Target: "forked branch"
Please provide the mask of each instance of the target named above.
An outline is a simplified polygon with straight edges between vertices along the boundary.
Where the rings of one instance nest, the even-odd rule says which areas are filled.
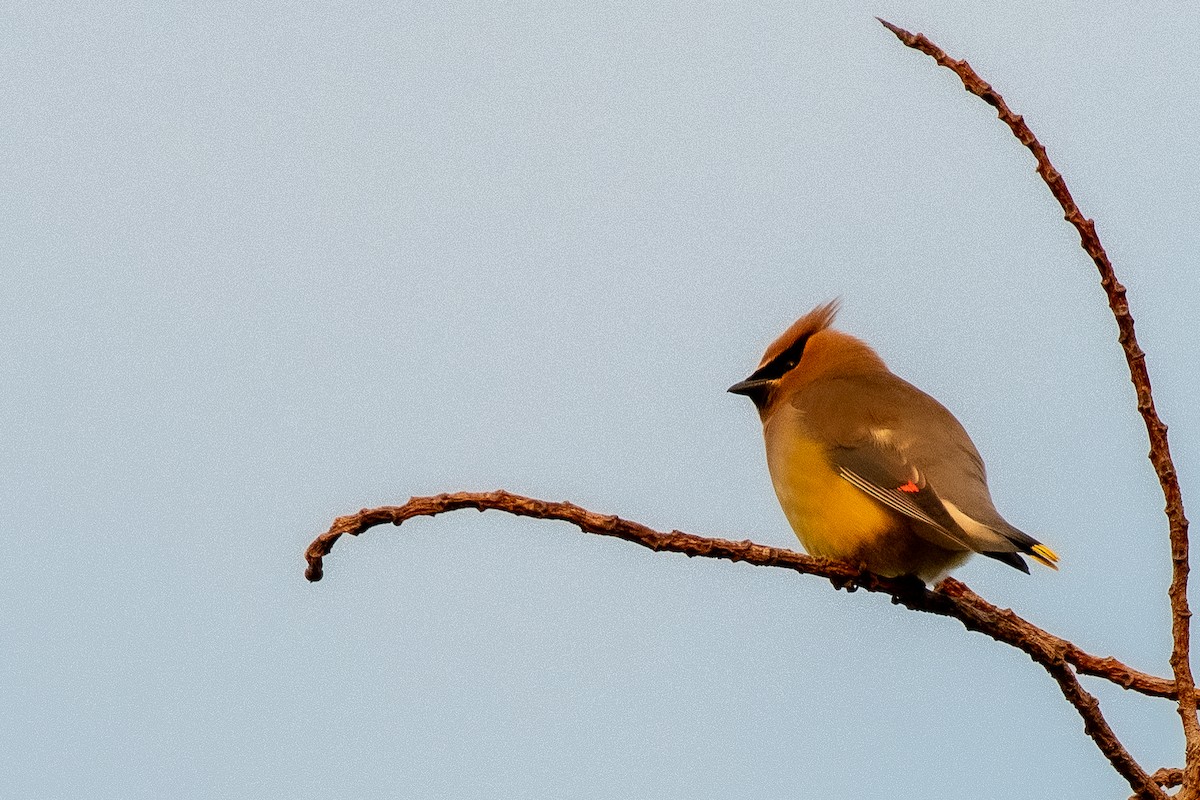
[[[1200,721],[1197,717],[1197,694],[1190,662],[1190,613],[1187,596],[1189,566],[1187,522],[1180,488],[1170,453],[1166,426],[1157,415],[1144,353],[1138,345],[1124,287],[1117,279],[1113,268],[1096,232],[1094,221],[1085,217],[1074,200],[1060,173],[1053,167],[1044,148],[1021,116],[1013,113],[999,93],[978,75],[965,60],[955,60],[922,34],[913,34],[884,20],[878,20],[905,44],[929,56],[959,76],[965,89],[995,108],[999,119],[1007,125],[1018,140],[1030,150],[1037,164],[1036,170],[1064,211],[1064,216],[1077,230],[1083,248],[1093,260],[1118,327],[1118,339],[1126,359],[1137,398],[1137,407],[1146,427],[1150,446],[1149,455],[1165,498],[1165,512],[1168,519],[1172,572],[1168,593],[1172,614],[1172,649],[1170,662],[1178,692],[1178,709],[1185,737],[1185,761],[1182,798],[1193,800],[1200,795]]]
[[[916,610],[957,618],[971,629],[1028,652],[1030,646],[1056,654],[1082,674],[1105,679],[1125,689],[1153,697],[1175,698],[1173,682],[1133,669],[1115,658],[1091,655],[1073,643],[1041,629],[1007,609],[995,607],[957,580],[946,579],[932,593],[922,587],[919,595],[914,595],[912,581],[883,578],[838,561],[816,558],[790,550],[741,541],[702,537],[677,531],[661,533],[635,522],[593,512],[570,503],[538,500],[500,490],[487,493],[462,492],[411,498],[405,505],[380,507],[337,518],[326,532],[317,537],[306,550],[306,579],[315,582],[323,578],[323,561],[341,535],[357,535],[384,523],[398,526],[408,519],[468,508],[502,511],[518,516],[565,521],[574,524],[584,532],[620,538],[657,551],[679,552],[690,557],[709,557],[783,568],[825,578],[839,588],[861,588],[890,595],[898,602]]]
[[[323,577],[323,559],[342,535],[358,535],[375,526],[389,523],[397,526],[414,517],[429,516],[460,509],[498,510],[519,516],[566,521],[589,533],[616,537],[654,550],[744,562],[759,566],[779,567],[828,579],[836,588],[859,588],[890,595],[894,602],[915,610],[959,619],[965,627],[1022,650],[1048,671],[1083,718],[1086,731],[1136,791],[1147,797],[1163,797],[1161,791],[1123,748],[1100,713],[1095,699],[1079,685],[1073,667],[1082,673],[1104,678],[1125,687],[1153,696],[1171,697],[1171,682],[1133,670],[1115,659],[1096,657],[1026,621],[1008,609],[997,608],[954,579],[943,580],[933,592],[914,579],[889,579],[867,572],[843,562],[812,557],[789,550],[743,541],[707,538],[676,531],[664,533],[632,521],[592,512],[571,503],[544,501],[500,491],[485,493],[462,492],[412,498],[402,506],[380,507],[337,518],[327,532],[314,539],[306,552],[308,580],[317,581]]]

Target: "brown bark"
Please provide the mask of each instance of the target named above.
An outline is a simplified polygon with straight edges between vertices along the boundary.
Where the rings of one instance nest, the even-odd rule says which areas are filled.
[[[893,602],[911,609],[958,619],[965,627],[1022,650],[1051,674],[1063,693],[1083,718],[1086,732],[1141,797],[1165,798],[1150,776],[1136,764],[1105,721],[1094,698],[1081,687],[1072,668],[1148,694],[1170,697],[1170,683],[1138,672],[1111,658],[1098,658],[1024,620],[1010,610],[997,608],[954,579],[945,579],[932,591],[915,579],[889,579],[864,571],[853,565],[754,543],[702,537],[677,531],[664,533],[616,516],[598,514],[570,503],[545,501],[500,491],[485,493],[462,492],[412,498],[403,505],[368,509],[336,519],[328,531],[316,538],[308,547],[306,577],[313,582],[323,577],[323,561],[341,535],[358,535],[380,524],[399,525],[415,517],[435,515],[459,509],[498,510],[519,516],[567,521],[586,532],[619,538],[654,550],[744,562],[760,566],[779,567],[828,579],[836,588],[861,589],[891,595]]]

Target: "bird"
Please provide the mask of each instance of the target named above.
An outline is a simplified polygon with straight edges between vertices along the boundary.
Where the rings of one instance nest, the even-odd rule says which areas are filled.
[[[795,322],[767,348],[756,371],[727,390],[753,400],[762,421],[768,468],[778,500],[799,541],[810,555],[844,561],[887,578],[912,576],[928,584],[936,583],[977,552],[1029,574],[1023,554],[1054,570],[1059,556],[1043,543],[1008,523],[996,509],[988,487],[984,462],[963,426],[940,402],[891,372],[878,354],[864,341],[831,327],[840,306],[838,300],[819,305]]]

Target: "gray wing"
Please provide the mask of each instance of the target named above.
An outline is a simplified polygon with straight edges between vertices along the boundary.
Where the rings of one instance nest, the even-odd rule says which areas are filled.
[[[830,460],[844,479],[881,503],[917,522],[912,528],[928,541],[950,550],[970,550],[994,557],[1024,571],[1029,571],[1018,551],[1030,553],[1039,542],[1007,523],[994,508],[987,486],[984,464],[967,433],[949,411],[931,397],[889,372],[817,381],[799,392],[792,403],[801,413],[809,433],[829,447]]]

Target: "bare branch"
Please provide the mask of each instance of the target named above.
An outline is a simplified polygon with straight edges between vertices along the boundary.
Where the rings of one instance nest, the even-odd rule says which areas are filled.
[[[1063,209],[1065,217],[1078,231],[1082,246],[1094,262],[1119,330],[1118,339],[1126,358],[1137,399],[1137,406],[1146,427],[1150,444],[1149,456],[1165,497],[1173,571],[1168,594],[1172,611],[1172,651],[1170,662],[1179,691],[1178,706],[1186,741],[1184,797],[1195,798],[1200,790],[1200,721],[1197,717],[1197,694],[1190,663],[1190,613],[1187,597],[1187,584],[1189,571],[1187,521],[1184,512],[1181,492],[1169,449],[1166,426],[1157,415],[1144,353],[1138,345],[1124,287],[1117,279],[1111,263],[1097,235],[1094,222],[1083,215],[1060,174],[1052,165],[1044,148],[1020,115],[1011,111],[1000,94],[979,76],[966,61],[953,59],[922,34],[913,34],[884,20],[878,20],[905,44],[929,56],[958,75],[967,91],[979,97],[997,110],[998,118],[1008,126],[1016,138],[1032,152],[1037,164],[1037,171]]]
[[[400,525],[408,519],[467,508],[499,510],[519,516],[566,521],[589,533],[613,536],[656,550],[666,550],[689,555],[743,561],[758,566],[775,566],[827,578],[839,589],[851,585],[891,595],[904,601],[912,601],[911,582],[883,578],[836,561],[812,557],[793,551],[756,544],[695,536],[680,532],[660,533],[638,523],[592,512],[573,504],[531,499],[501,490],[488,493],[464,492],[412,498],[404,505],[380,507],[337,518],[328,531],[315,539],[306,551],[306,578],[318,582],[323,576],[323,559],[343,534],[357,535],[380,524]],[[1175,699],[1173,682],[1131,668],[1115,658],[1091,655],[1071,642],[1051,634],[1006,609],[998,609],[957,580],[947,579],[936,588],[945,599],[935,603],[931,599],[935,593],[925,592],[924,605],[913,609],[958,618],[989,637],[1025,650],[1021,642],[1034,639],[1046,650],[1055,650],[1081,674],[1102,678],[1126,689],[1153,697]]]
[[[308,547],[306,578],[317,582],[323,575],[323,559],[343,534],[357,535],[380,524],[400,525],[411,518],[467,508],[499,510],[519,516],[566,521],[589,533],[616,537],[658,551],[667,551],[782,568],[826,578],[837,588],[859,588],[890,595],[895,602],[911,609],[958,619],[965,627],[1022,650],[1051,674],[1064,694],[1084,719],[1085,729],[1116,768],[1143,797],[1166,797],[1121,745],[1101,715],[1096,700],[1081,687],[1070,664],[1082,671],[1153,696],[1171,696],[1170,682],[1135,671],[1111,658],[1099,658],[1082,652],[1078,647],[1041,629],[1007,609],[994,607],[957,580],[945,579],[932,592],[913,578],[888,579],[862,570],[847,563],[808,556],[794,551],[752,543],[701,537],[677,531],[662,533],[630,520],[594,513],[571,503],[544,501],[500,491],[485,493],[462,492],[412,498],[403,505],[376,508],[337,518],[327,532],[317,537]]]
[[[1064,696],[1077,710],[1084,721],[1084,729],[1108,759],[1118,773],[1128,781],[1136,796],[1142,798],[1166,799],[1167,795],[1160,789],[1158,783],[1135,761],[1116,736],[1104,718],[1094,697],[1083,689],[1072,670],[1062,661],[1042,664],[1057,682]]]
[[[1159,785],[1165,788],[1172,788],[1181,785],[1183,780],[1183,770],[1175,768],[1161,768],[1151,775],[1151,779]],[[1139,800],[1139,796],[1135,795],[1129,800]]]
[[[1072,642],[1050,633],[1030,623],[1008,609],[1000,609],[986,601],[963,583],[947,577],[935,589],[987,617],[989,628],[979,632],[1024,650],[1016,642],[1028,638],[1037,638],[1048,649],[1061,651],[1063,660],[1072,665],[1078,673],[1105,679],[1122,687],[1148,696],[1176,699],[1174,685],[1170,680],[1153,676],[1133,669],[1113,657],[1098,657],[1084,651]],[[1005,629],[1011,619],[1015,628],[1003,638],[995,633]]]
[[[1163,787],[1170,788],[1181,785],[1183,780],[1183,770],[1176,768],[1161,768],[1151,775],[1153,780]]]
[[[829,579],[839,589],[851,584],[870,590],[909,598],[909,582],[882,578],[839,562],[811,557],[794,551],[760,545],[747,541],[738,542],[694,536],[676,531],[666,535],[629,520],[597,514],[572,504],[537,500],[501,491],[486,493],[458,493],[412,498],[404,505],[368,509],[336,519],[328,531],[315,539],[306,551],[306,578],[318,582],[323,576],[323,559],[343,534],[357,535],[375,526],[388,523],[398,525],[411,518],[467,508],[501,510],[515,515],[571,522],[587,533],[615,536],[655,550],[668,550],[688,555],[743,561],[758,566],[779,566]],[[1022,639],[1038,639],[1044,647],[1062,651],[1062,657],[1082,674],[1103,678],[1117,685],[1148,696],[1175,699],[1172,681],[1135,670],[1113,657],[1100,657],[1087,653],[1073,643],[1041,629],[1010,611],[996,608],[960,582],[949,579],[938,585],[941,592],[954,597],[949,606],[971,607],[975,612],[975,629],[997,640],[1017,646]],[[915,609],[963,619],[959,613],[929,606]]]
[[[1170,788],[1181,785],[1183,780],[1183,770],[1175,768],[1160,768],[1151,777],[1160,785],[1167,788]]]

